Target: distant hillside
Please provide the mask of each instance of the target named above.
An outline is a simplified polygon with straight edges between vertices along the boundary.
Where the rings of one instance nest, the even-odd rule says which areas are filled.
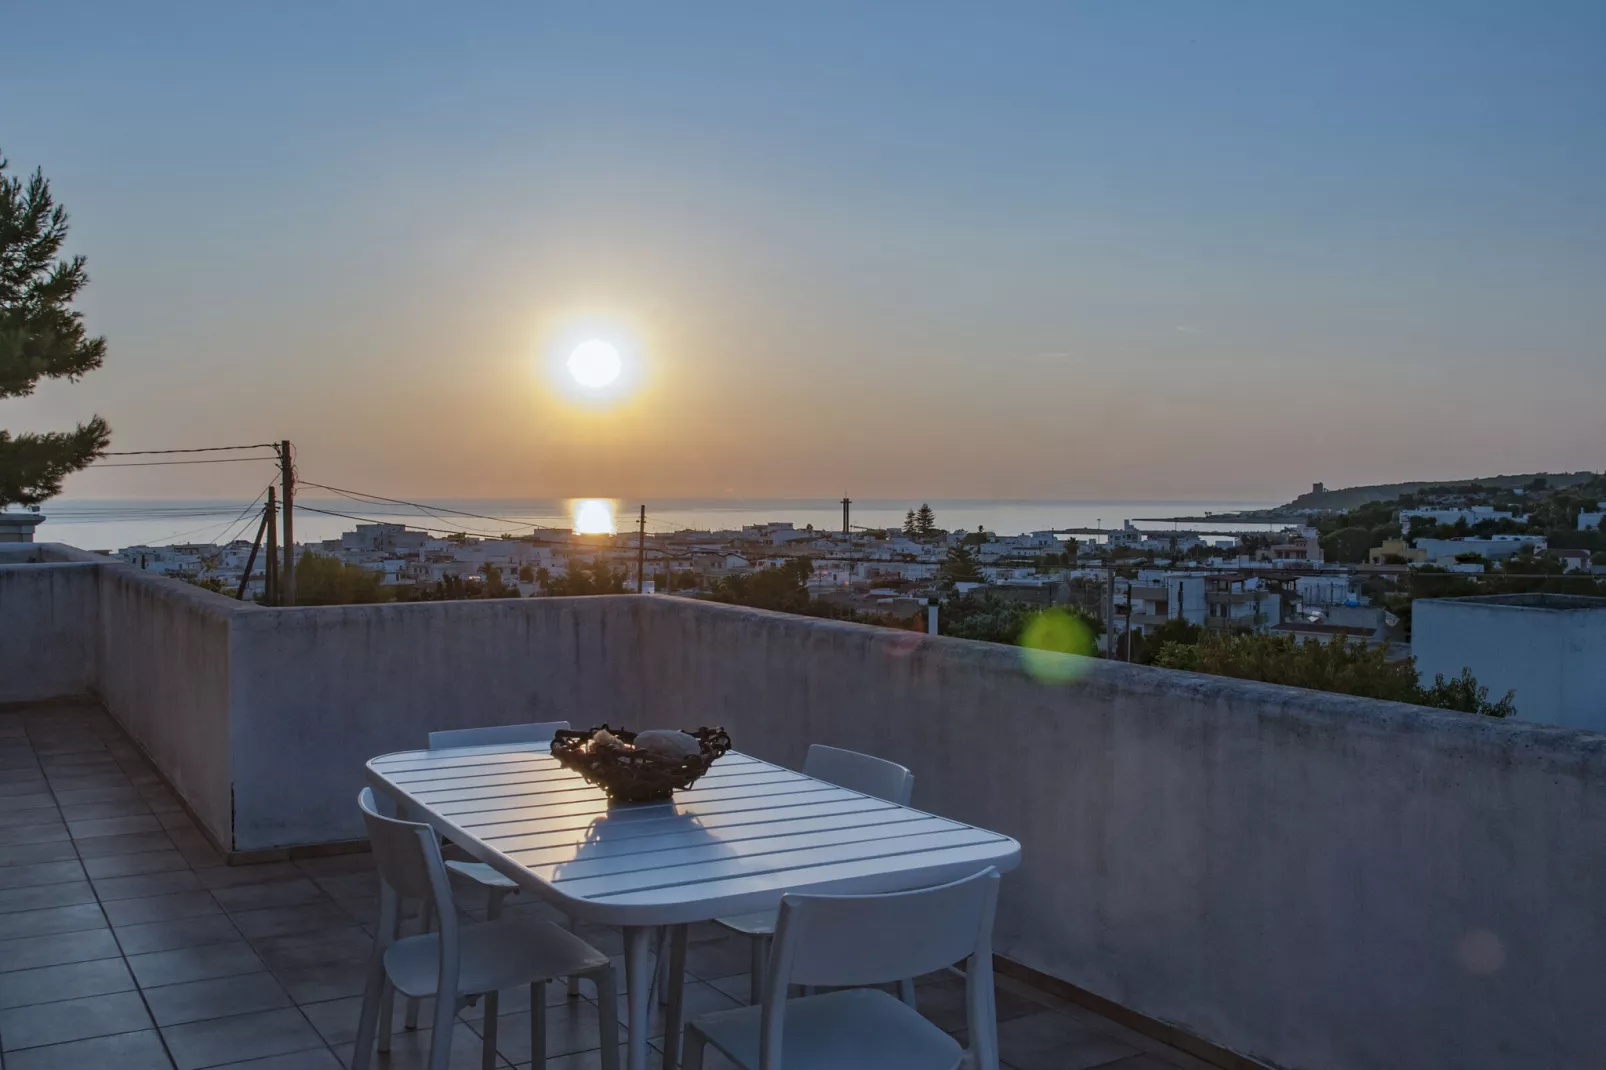
[[[1535,473],[1460,480],[1432,480],[1392,484],[1360,486],[1340,489],[1307,492],[1275,511],[1279,513],[1330,510],[1348,510],[1372,501],[1389,500],[1430,487],[1463,487],[1475,484],[1490,488],[1522,488],[1538,478],[1546,479],[1551,489],[1559,489],[1589,481],[1595,474],[1590,472],[1573,473]]]

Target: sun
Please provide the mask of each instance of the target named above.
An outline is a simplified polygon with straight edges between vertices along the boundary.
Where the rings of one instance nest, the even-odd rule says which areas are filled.
[[[571,502],[573,530],[576,534],[614,534],[616,530],[613,502],[605,499],[584,499]]]
[[[572,377],[580,386],[594,390],[600,390],[614,383],[622,372],[623,364],[619,351],[612,345],[600,339],[593,338],[578,345],[567,359],[567,369]]]

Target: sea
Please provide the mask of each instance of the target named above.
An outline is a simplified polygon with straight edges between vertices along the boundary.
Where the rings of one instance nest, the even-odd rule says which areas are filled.
[[[299,544],[336,538],[359,522],[400,523],[437,534],[463,533],[481,537],[527,535],[536,529],[635,532],[642,503],[620,499],[441,499],[415,503],[391,500],[319,497],[309,494],[296,496],[294,537]],[[161,546],[176,543],[219,543],[254,538],[262,513],[262,500],[132,500],[60,498],[41,507],[47,519],[36,531],[37,540],[66,543],[87,550],[114,550],[133,545]],[[988,530],[1002,535],[1063,528],[1118,528],[1129,520],[1142,529],[1160,531],[1182,528],[1207,531],[1275,530],[1277,525],[1241,523],[1173,523],[1163,518],[1204,516],[1267,508],[1281,503],[1268,501],[1130,500],[1022,500],[930,499],[940,529]],[[646,501],[647,530],[655,534],[689,529],[715,531],[738,529],[746,525],[780,522],[840,531],[843,511],[839,501],[827,499],[743,499],[711,498]],[[856,528],[900,527],[907,511],[923,503],[914,500],[870,499],[853,501],[849,522]]]

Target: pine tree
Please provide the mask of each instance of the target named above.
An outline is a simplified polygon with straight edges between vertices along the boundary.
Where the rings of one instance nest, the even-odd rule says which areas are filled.
[[[934,512],[929,504],[923,503],[915,515],[915,527],[917,536],[923,540],[932,538],[936,533],[936,526]]]
[[[906,537],[913,539],[917,537],[917,522],[915,510],[911,509],[906,514],[905,520],[903,525],[902,534]]]
[[[56,259],[68,232],[66,211],[54,203],[48,184],[38,169],[28,181],[4,175],[8,162],[0,155],[0,399],[28,396],[40,378],[65,378],[72,381],[101,366],[106,346],[104,337],[87,338],[80,313],[69,307],[88,279],[84,258]],[[108,447],[110,433],[107,423],[97,415],[70,432],[13,435],[0,429],[0,507],[10,504],[37,504],[59,493],[63,477],[87,466]]]

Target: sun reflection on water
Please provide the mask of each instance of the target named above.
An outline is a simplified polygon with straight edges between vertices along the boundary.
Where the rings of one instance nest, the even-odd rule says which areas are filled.
[[[578,534],[616,534],[615,513],[615,504],[611,500],[601,499],[579,499],[571,502],[572,530]]]

